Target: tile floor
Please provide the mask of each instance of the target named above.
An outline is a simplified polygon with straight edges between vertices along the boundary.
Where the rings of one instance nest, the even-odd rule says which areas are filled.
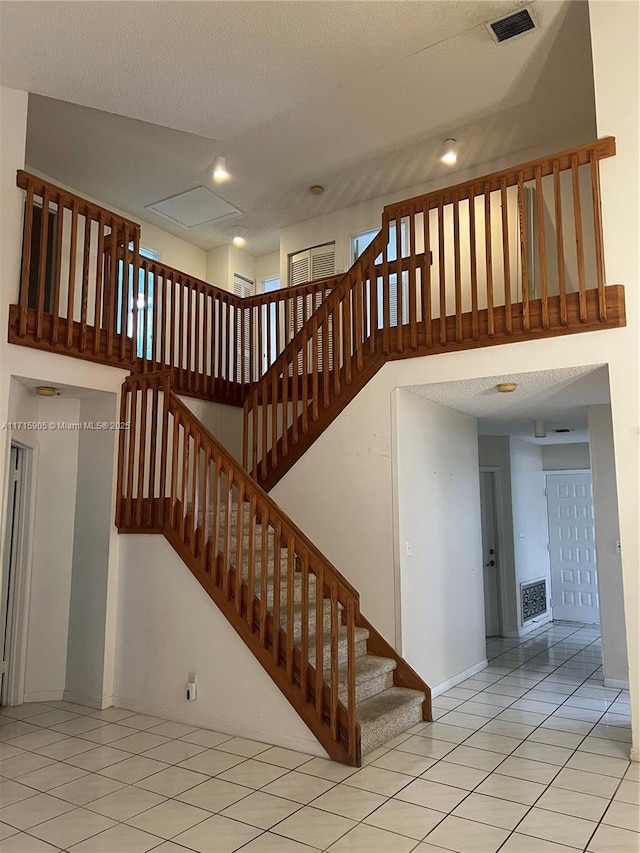
[[[640,849],[640,765],[627,762],[630,737],[628,693],[602,687],[600,640],[596,628],[554,623],[521,640],[496,639],[488,644],[489,667],[434,700],[434,723],[422,723],[369,756],[360,770],[272,746],[114,708],[98,711],[61,702],[23,705],[0,712],[0,850],[4,853],[37,853],[62,850],[78,853],[230,853],[239,849],[246,853],[405,853],[449,850],[461,853],[570,853],[577,850],[599,853],[637,853]]]

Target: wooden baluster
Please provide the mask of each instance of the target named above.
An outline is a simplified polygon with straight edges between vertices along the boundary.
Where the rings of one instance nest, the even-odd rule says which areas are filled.
[[[111,360],[113,355],[115,328],[118,308],[117,303],[118,273],[117,246],[117,220],[112,216],[110,227],[109,262],[107,289],[107,323],[106,354],[107,358]]]
[[[564,252],[563,223],[562,206],[562,192],[560,176],[560,165],[558,160],[554,160],[552,165],[553,173],[555,217],[556,245],[558,273],[559,294],[560,306],[560,325],[565,327],[568,323],[567,303],[566,296],[566,270]]]
[[[128,442],[132,441],[130,430],[120,429],[118,439],[117,477],[116,525],[118,528],[124,525],[124,502],[125,490],[124,467],[125,454],[128,450]],[[127,414],[131,396],[128,387],[125,382],[121,389],[120,406],[120,424],[127,422]],[[59,207],[59,217],[61,214],[61,208]]]
[[[286,671],[290,682],[293,683],[294,679],[294,653],[293,630],[294,598],[294,586],[295,538],[291,533],[288,537],[287,574],[287,610],[286,623],[287,627],[286,632]]]
[[[257,332],[258,344],[257,348],[258,368],[256,378],[256,382],[263,375],[266,370],[268,356],[266,340],[263,344],[263,331],[264,317],[267,306],[262,304],[257,306]]]
[[[249,339],[250,349],[249,370],[248,383],[253,384],[259,375],[259,371],[256,371],[256,363],[255,365],[256,356],[260,359],[260,350],[256,351],[255,344],[254,317],[256,313],[257,307],[252,305],[248,308],[249,314]]]
[[[491,209],[491,198],[489,185],[485,183],[484,194],[485,243],[486,294],[487,292],[487,332],[489,337],[495,336],[494,298],[492,257]]]
[[[178,508],[177,503],[177,488],[179,457],[179,438],[181,422],[180,411],[176,410],[173,414],[172,451],[171,474],[170,500],[169,509],[169,519],[171,526],[174,530],[178,530],[178,525],[177,512]]]
[[[85,204],[84,213],[84,228],[83,251],[82,279],[81,286],[81,324],[79,346],[80,352],[84,352],[86,348],[88,317],[88,301],[91,235],[92,219],[89,211],[89,207]]]
[[[153,293],[149,296],[151,303],[152,367],[153,371],[162,369],[162,365],[161,360],[166,338],[165,319],[165,304],[164,281],[159,274],[157,265],[154,263],[150,265],[150,282],[152,285]]]
[[[528,332],[530,328],[529,289],[528,264],[528,256],[525,213],[524,204],[524,181],[523,172],[518,172],[518,204],[519,226],[520,249],[521,265],[522,287],[522,314],[523,330]]]
[[[195,300],[194,323],[195,323],[194,334],[194,349],[193,368],[194,372],[192,388],[199,392],[201,386],[201,376],[202,372],[200,354],[201,348],[204,342],[201,326],[201,310],[200,306],[202,289],[196,281],[193,290],[193,296]]]
[[[356,273],[356,280],[354,294],[354,315],[355,337],[356,367],[358,371],[362,371],[363,367],[363,344],[365,337],[364,303],[365,303],[364,293],[366,286],[366,278],[362,262],[359,262]]]
[[[301,605],[300,644],[301,651],[300,654],[300,687],[302,695],[302,700],[306,704],[308,700],[309,686],[309,620],[310,616],[309,603],[309,555],[306,547],[302,553],[301,579],[302,585]]]
[[[334,393],[336,396],[340,394],[341,382],[340,376],[341,364],[341,354],[340,343],[341,339],[340,324],[341,320],[340,307],[340,302],[336,298],[335,307],[332,313],[332,336]]]
[[[342,303],[343,309],[343,321],[342,325],[343,333],[343,359],[345,371],[345,384],[350,384],[352,380],[352,338],[351,309],[351,301],[352,289],[348,286]]]
[[[545,236],[545,211],[542,187],[541,169],[538,165],[535,170],[536,197],[537,219],[537,233],[538,253],[540,268],[541,302],[542,316],[542,326],[545,330],[549,328],[548,286],[547,277],[546,247]]]
[[[181,488],[181,512],[180,535],[182,542],[187,544],[187,524],[189,511],[188,504],[188,485],[190,469],[190,451],[192,430],[191,429],[191,423],[188,419],[184,424],[183,437],[183,462]]]
[[[276,358],[280,355],[284,347],[281,337],[280,308],[282,303],[278,300],[274,305],[275,342],[276,350]],[[269,305],[267,310],[271,311],[271,306]]]
[[[372,259],[371,264],[368,270],[369,282],[369,309],[368,313],[369,331],[369,348],[370,354],[375,354],[376,350],[378,323],[378,313],[377,290],[378,285],[375,264],[375,259]]]
[[[251,465],[250,469],[251,476],[257,479],[258,475],[258,434],[259,403],[260,391],[258,384],[254,390],[252,395],[250,408],[247,411],[247,417],[250,413],[251,419]]]
[[[459,199],[457,191],[453,203],[453,232],[454,254],[454,277],[455,299],[456,323],[456,341],[460,343],[463,339],[462,293],[461,284],[461,269],[460,236]]]
[[[96,279],[94,309],[94,354],[100,353],[102,337],[102,311],[103,289],[104,255],[104,231],[105,225],[103,212],[100,211],[98,217],[98,237],[96,267]],[[57,316],[57,300],[54,300],[54,312]]]
[[[508,214],[508,206],[506,176],[501,179],[500,193],[501,191],[501,212],[502,234],[503,260],[504,287],[505,321],[505,330],[508,335],[512,334],[513,329],[512,320],[511,285],[510,262],[510,248]]]
[[[274,355],[272,352],[271,344],[272,338],[272,330],[271,307],[269,303],[265,304],[266,320],[266,342],[267,364],[268,365],[267,369],[270,368],[273,362]],[[275,357],[277,357],[277,353],[276,351]]]
[[[422,276],[422,312],[425,335],[425,342],[427,347],[432,347],[433,343],[432,324],[431,289],[431,265],[430,220],[430,209],[426,200],[423,204],[423,227],[424,249],[424,266]]]
[[[201,441],[200,432],[197,428],[194,432],[194,442],[191,489],[191,511],[192,515],[191,522],[189,526],[189,547],[192,554],[197,557],[198,555],[197,531],[199,524],[199,518],[200,506],[199,501],[200,497],[198,492],[199,482],[200,452]]]
[[[167,348],[166,353],[163,357],[163,367],[171,369],[172,375],[176,375],[174,369],[177,365],[176,355],[175,357],[176,341],[176,284],[173,275],[165,271],[164,278],[164,282],[166,290],[166,297],[168,300],[168,310],[169,332],[167,338]]]
[[[289,426],[289,405],[288,401],[289,387],[289,381],[288,370],[283,370],[281,382],[282,382],[282,434],[281,455],[284,457],[288,455],[288,446],[289,438],[288,434]],[[295,420],[295,412],[293,416]]]
[[[291,361],[292,383],[292,442],[294,445],[298,442],[299,434],[299,391],[300,393],[299,383],[300,379],[298,370],[299,364],[297,356],[295,352]],[[289,364],[285,362],[285,375],[288,375],[288,370]]]
[[[191,391],[192,385],[194,365],[193,360],[193,348],[194,344],[193,337],[193,289],[191,279],[187,278],[185,284],[184,296],[187,302],[186,311],[186,328],[185,332],[186,350],[186,387]]]
[[[266,503],[262,509],[261,516],[261,592],[259,614],[259,631],[260,643],[265,650],[267,646],[267,619],[268,609],[267,605],[268,589],[268,579],[269,557],[268,553],[269,537],[269,509]]]
[[[477,267],[476,236],[475,203],[475,187],[471,186],[468,197],[469,203],[469,221],[470,255],[471,293],[472,319],[472,337],[476,341],[479,337],[478,296]]]
[[[126,507],[125,518],[127,526],[132,526],[133,522],[133,515],[132,511],[134,464],[135,460],[136,446],[138,442],[137,420],[138,398],[139,388],[137,383],[132,383],[131,389],[130,430],[129,451],[127,465],[127,478]]]
[[[139,275],[139,248],[140,229],[138,225],[134,230],[130,241],[133,245],[131,256],[131,301],[132,323],[131,358],[132,365],[138,362],[138,342],[139,334],[138,323]],[[126,253],[128,249],[129,242],[127,245]],[[126,265],[125,271],[129,269]]]
[[[328,315],[323,321],[322,336],[322,343],[323,355],[322,353],[323,406],[325,409],[329,407],[330,400],[330,329]]]
[[[175,365],[178,369],[178,385],[181,391],[185,388],[184,375],[184,348],[185,326],[185,307],[186,298],[184,281],[182,276],[177,276],[175,282],[177,293],[177,307],[176,320],[177,326],[178,348],[177,356]]]
[[[336,741],[338,732],[338,705],[339,701],[338,694],[339,684],[338,680],[339,670],[338,646],[339,640],[338,586],[336,582],[332,580],[331,585],[331,664],[330,668],[331,688],[331,696],[330,717],[332,738]]]
[[[236,354],[235,341],[235,337],[232,332],[231,313],[232,305],[229,297],[225,297],[226,309],[226,339],[227,361],[225,396],[228,400],[231,394],[232,385],[235,381],[236,376],[235,369],[235,358]]]
[[[383,298],[383,353],[387,356],[390,352],[390,330],[391,326],[390,311],[390,294],[389,271],[389,262],[388,258],[390,239],[390,234],[389,221],[386,214],[383,214],[383,220],[382,233],[386,236],[386,241],[382,252],[383,282],[382,280]]]
[[[78,216],[78,205],[76,199],[74,198],[71,205],[71,229],[69,259],[69,276],[67,302],[67,313],[66,344],[67,348],[72,348],[73,342],[73,329],[75,302],[75,289],[77,242]]]
[[[320,345],[319,330],[317,317],[314,313],[311,323],[312,327],[311,348],[311,352],[312,362],[311,366],[312,374],[312,399],[311,404],[313,421],[317,421],[319,416],[319,351]]]
[[[216,375],[216,388],[219,394],[221,393],[224,374],[223,348],[224,306],[221,296],[219,294],[216,296],[217,314],[217,321],[218,359]]]
[[[234,598],[235,609],[238,615],[241,615],[242,601],[242,588],[244,553],[244,508],[245,486],[244,481],[240,478],[238,486],[237,508],[235,529],[236,533]],[[252,588],[253,587],[249,586],[247,590],[247,606]],[[251,527],[251,521],[249,518],[249,524]]]
[[[138,460],[137,488],[136,493],[137,497],[136,504],[136,523],[137,527],[142,527],[143,521],[144,489],[145,481],[144,477],[145,469],[147,447],[146,440],[148,392],[148,385],[142,384],[140,389],[141,403]]]
[[[257,502],[256,494],[252,494],[249,503],[248,571],[247,588],[247,610],[246,617],[249,628],[253,633],[255,624],[255,616],[254,607],[256,579],[255,580],[256,548],[255,538],[256,534]]]
[[[169,384],[167,381],[163,388],[163,410],[160,465],[160,482],[159,486],[160,506],[159,524],[161,528],[164,528],[166,523],[166,488],[168,440],[169,414],[169,402],[170,388]]]
[[[347,682],[348,738],[348,753],[353,762],[357,757],[357,730],[356,707],[356,670],[355,647],[355,610],[353,597],[349,596],[347,603]]]
[[[447,345],[447,319],[446,296],[446,270],[444,222],[444,208],[443,199],[441,196],[438,201],[438,232],[439,254],[439,322],[440,332],[439,339],[441,345]]]
[[[210,475],[212,456],[212,450],[211,445],[207,442],[205,448],[203,475],[203,489],[202,506],[203,510],[202,541],[204,552],[204,569],[207,574],[211,575],[212,562],[215,557],[212,552],[211,544],[212,536],[210,517],[211,506],[210,485]],[[214,508],[214,516],[213,521],[216,521]]]
[[[581,210],[579,176],[577,156],[575,153],[571,155],[571,164],[573,195],[575,235],[577,264],[579,303],[579,317],[581,322],[588,321],[586,294],[585,275],[584,249],[582,227],[582,214]]]
[[[221,467],[221,456],[216,452],[214,459],[214,475],[212,492],[213,496],[212,540],[211,548],[213,565],[215,574],[215,581],[216,585],[220,585],[220,579],[217,574],[218,559],[220,551],[220,527],[221,517],[220,510],[221,506],[220,493]]]
[[[402,220],[399,214],[395,218],[396,250],[396,315],[397,319],[396,328],[396,349],[399,353],[403,351],[404,325],[404,293],[402,263]]]
[[[51,342],[52,346],[56,345],[58,341],[58,325],[61,307],[60,302],[62,258],[62,249],[65,207],[63,201],[62,193],[58,193],[57,200],[56,234],[55,251],[53,293],[53,313],[51,329]],[[104,263],[104,244],[101,250],[98,254],[98,269],[101,270]]]
[[[415,211],[412,210],[409,216],[409,269],[408,273],[409,285],[408,303],[410,332],[410,341],[412,349],[417,349],[418,343],[417,306],[416,241]]]
[[[26,195],[25,218],[23,238],[20,292],[19,296],[20,302],[19,327],[18,333],[20,337],[25,337],[27,329],[27,318],[29,299],[29,290],[31,263],[31,247],[33,227],[34,192],[31,181],[27,185]]]
[[[261,476],[265,478],[267,473],[268,455],[267,433],[268,421],[269,393],[269,380],[262,382],[261,395],[260,417],[261,437]]]
[[[590,162],[593,206],[596,270],[598,294],[598,313],[600,322],[607,322],[607,309],[605,289],[605,272],[602,225],[601,202],[599,170],[596,152],[592,150],[590,154]]]
[[[271,411],[272,419],[271,451],[273,468],[277,465],[278,459],[278,373],[274,370],[272,374],[271,383],[271,396],[272,406]]]
[[[39,248],[39,261],[37,275],[36,322],[34,340],[41,341],[43,334],[43,323],[45,306],[46,276],[46,263],[48,252],[48,230],[50,197],[48,188],[45,187],[42,200],[40,233]]]
[[[272,644],[272,652],[275,665],[279,667],[280,647],[281,596],[281,550],[282,522],[278,518],[275,523],[274,542],[274,564],[273,587],[273,612],[272,623],[273,627]]]
[[[316,717],[322,722],[324,715],[324,699],[323,697],[324,689],[324,585],[322,563],[316,567],[316,582],[315,586],[316,604],[315,660],[315,703]]]
[[[231,546],[231,519],[233,503],[233,489],[234,471],[231,467],[226,473],[224,492],[225,517],[224,518],[224,530],[222,546],[222,588],[224,597],[228,600],[230,599],[230,568]]]
[[[305,333],[302,345],[302,405],[302,432],[306,434],[308,431],[309,419],[309,374],[307,361],[308,349],[308,340]]]
[[[123,226],[122,273],[122,284],[120,310],[120,322],[121,326],[120,341],[120,362],[124,361],[126,354],[126,347],[128,336],[128,316],[129,308],[131,283],[129,273],[129,245],[130,239],[128,226],[125,222]]]

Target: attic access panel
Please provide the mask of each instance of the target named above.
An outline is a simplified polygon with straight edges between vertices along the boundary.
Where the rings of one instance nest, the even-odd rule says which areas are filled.
[[[240,210],[212,191],[202,185],[187,191],[164,199],[146,206],[147,209],[167,219],[185,229],[191,229],[217,221],[231,215],[241,214]]]

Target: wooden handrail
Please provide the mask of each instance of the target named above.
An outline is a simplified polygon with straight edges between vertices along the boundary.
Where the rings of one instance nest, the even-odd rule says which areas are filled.
[[[116,522],[121,531],[163,532],[238,631],[331,755],[354,765],[360,762],[360,736],[355,707],[355,628],[360,617],[359,594],[317,548],[171,390],[172,372],[131,375],[123,384],[121,417],[131,428],[120,433]],[[340,630],[345,632],[348,685],[346,702],[339,702],[337,680]],[[330,648],[330,660],[325,660],[325,649]],[[328,681],[324,673],[328,668],[332,674]]]
[[[482,336],[492,342],[499,326],[506,337],[552,332],[552,305],[559,304],[560,327],[569,328],[569,302],[578,296],[580,324],[607,323],[598,160],[615,154],[615,140],[610,137],[384,207],[380,233],[246,396],[244,406],[243,463],[263,484],[271,486],[340,411],[383,361],[448,347],[478,346]],[[590,314],[588,289],[598,290],[597,317]],[[596,259],[591,270],[586,267],[587,251]],[[573,225],[575,238],[571,247],[567,226]]]

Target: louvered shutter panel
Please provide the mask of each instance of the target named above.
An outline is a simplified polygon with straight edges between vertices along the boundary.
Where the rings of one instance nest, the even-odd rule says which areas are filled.
[[[310,259],[309,252],[305,251],[292,256],[290,262],[290,286],[295,286],[309,282],[310,268]]]
[[[335,275],[335,243],[321,246],[311,250],[311,281]]]
[[[244,382],[248,383],[250,379],[250,364],[252,352],[252,343],[250,339],[250,315],[249,310],[242,310],[233,320],[236,333],[236,368],[234,380],[240,382],[244,373]],[[253,294],[253,282],[241,276],[234,274],[234,294],[241,298],[247,298]],[[242,323],[244,323],[244,366],[242,362]]]

